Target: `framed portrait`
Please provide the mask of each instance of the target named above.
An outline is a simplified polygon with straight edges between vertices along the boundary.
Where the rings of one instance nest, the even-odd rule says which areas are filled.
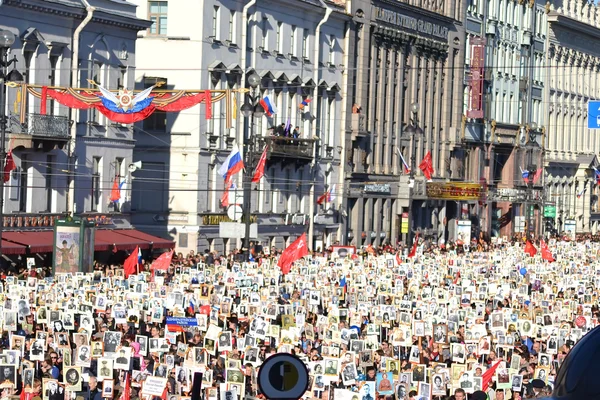
[[[80,367],[67,367],[63,373],[65,388],[68,391],[81,391],[82,384],[81,369]]]
[[[112,379],[104,379],[102,383],[102,398],[113,398],[114,394],[114,380]]]
[[[433,325],[433,334],[434,342],[440,344],[444,344],[448,343],[448,329],[447,325],[443,324],[437,324]]]

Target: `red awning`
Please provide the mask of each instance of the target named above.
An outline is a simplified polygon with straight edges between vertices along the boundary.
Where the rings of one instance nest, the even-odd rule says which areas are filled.
[[[174,248],[176,243],[132,229],[110,230],[105,230],[97,229],[95,233],[95,251],[102,251],[111,250],[115,245],[118,250],[133,250],[137,245],[142,249],[149,249],[151,246],[156,249],[169,248]],[[54,231],[11,231],[3,233],[2,248],[4,254],[25,254],[29,249],[29,253],[48,253],[53,251],[54,239]]]
[[[3,233],[3,239],[29,248],[29,253],[47,253],[53,251],[54,234],[53,231],[38,231],[34,232],[24,231],[11,231]]]
[[[148,242],[142,241],[123,234],[122,233],[123,230],[101,230],[97,229],[95,233],[95,251],[101,251],[111,249],[114,244],[118,250],[133,250],[137,245],[142,249],[147,249],[151,246]]]
[[[152,244],[153,249],[171,249],[175,248],[175,242],[171,240],[165,239],[142,232],[134,229],[128,230],[119,230],[118,233]]]
[[[1,248],[2,254],[10,255],[25,254],[26,254],[26,247],[22,245],[11,242],[6,240],[2,240],[1,243]],[[6,233],[2,234],[6,236]]]

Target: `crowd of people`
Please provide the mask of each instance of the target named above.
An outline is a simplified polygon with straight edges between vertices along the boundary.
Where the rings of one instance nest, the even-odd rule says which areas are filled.
[[[236,400],[264,398],[256,378],[263,362],[274,353],[296,354],[307,366],[311,376],[305,399],[384,400],[483,399],[498,400],[538,398],[549,396],[560,364],[579,339],[598,324],[597,289],[600,283],[599,244],[585,238],[580,241],[551,240],[548,245],[555,262],[523,250],[523,243],[498,239],[483,246],[439,246],[422,242],[414,252],[389,246],[378,248],[333,248],[298,259],[289,273],[281,274],[276,250],[253,255],[254,262],[242,263],[235,252],[220,255],[215,252],[175,254],[167,270],[154,270],[152,262],[143,262],[138,273],[126,277],[122,266],[97,265],[93,273],[50,275],[48,271],[24,270],[5,275],[0,290],[0,304],[3,314],[0,365],[2,397],[58,399],[190,399],[195,372],[202,372],[202,398],[206,400]]]

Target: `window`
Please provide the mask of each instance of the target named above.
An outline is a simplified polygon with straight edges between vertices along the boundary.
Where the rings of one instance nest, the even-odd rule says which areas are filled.
[[[219,19],[220,7],[218,6],[214,6],[213,10],[212,35],[214,39],[219,40],[220,36],[220,28]]]
[[[127,84],[126,79],[127,67],[123,66],[119,66],[119,77],[117,80],[117,89],[121,89],[126,88]]]
[[[297,27],[293,25],[291,28],[291,52],[292,56],[297,56],[297,50],[296,32]]]
[[[52,180],[54,159],[53,155],[47,155],[45,180],[46,192],[46,209],[39,211],[53,212],[54,207],[53,206],[53,195],[55,190],[52,184]]]
[[[149,33],[153,35],[167,35],[167,1],[149,1],[149,18],[153,23],[149,29],[150,29]]]
[[[268,50],[268,19],[267,17],[263,17],[262,24],[262,41],[261,45],[263,49],[264,50]]]
[[[27,212],[28,194],[28,163],[26,158],[26,154],[21,154],[21,167],[19,171],[19,212]]]
[[[115,171],[114,169],[115,175],[116,177],[120,177],[124,175],[123,171],[123,167],[124,159],[119,157],[115,159]]]
[[[50,58],[50,63],[51,69],[49,78],[50,82],[50,86],[56,86],[57,82],[57,77],[56,70],[58,63],[59,57],[57,56],[51,55]],[[49,103],[48,111],[49,110],[50,110],[50,114],[55,115],[55,107],[56,103],[52,98]]]
[[[101,203],[101,194],[102,186],[101,188],[102,166],[102,157],[93,157],[92,172],[92,188],[91,211],[100,211],[99,207]]]
[[[230,12],[229,27],[229,35],[228,40],[232,43],[236,43],[236,12],[237,11],[233,10]]]
[[[282,22],[278,22],[277,25],[277,50],[279,54],[282,54],[283,53],[283,49],[282,32]]]
[[[168,189],[167,185],[168,179],[168,171],[164,163],[156,162],[148,162],[144,161],[144,168],[136,171],[136,178],[132,182],[132,207],[137,211],[142,211],[163,212],[168,210]]]
[[[166,132],[167,120],[166,112],[156,111],[143,121],[143,129],[147,131],[151,131],[164,133]],[[167,79],[163,78],[151,77],[144,77],[144,87],[146,88],[150,87],[160,81],[167,83]]]
[[[302,49],[302,55],[304,58],[308,58],[309,49],[308,48],[309,45],[308,40],[309,34],[308,29],[303,29]]]
[[[92,77],[93,81],[104,87],[108,88],[104,81],[104,68],[103,64],[94,61],[93,66],[93,72]],[[90,108],[89,115],[89,122],[100,123],[100,113],[94,108]]]
[[[331,65],[335,65],[335,54],[336,40],[335,36],[331,35],[330,38],[329,60],[329,62]]]

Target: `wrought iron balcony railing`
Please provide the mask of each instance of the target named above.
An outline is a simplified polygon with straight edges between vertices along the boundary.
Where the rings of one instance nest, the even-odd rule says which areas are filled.
[[[268,154],[268,158],[283,158],[296,159],[311,160],[313,157],[314,147],[316,140],[314,139],[299,139],[284,137],[271,136],[259,138],[260,141],[269,146]]]
[[[21,124],[19,120],[19,115],[11,113],[9,126],[11,133],[29,135],[39,137],[45,137],[61,139],[65,139],[69,137],[70,120],[64,116],[48,115],[32,113],[28,113],[25,123]]]

